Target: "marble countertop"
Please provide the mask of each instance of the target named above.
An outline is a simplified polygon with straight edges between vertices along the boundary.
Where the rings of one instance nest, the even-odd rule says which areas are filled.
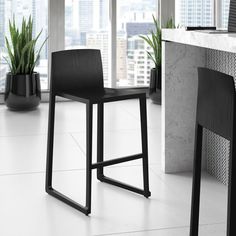
[[[215,33],[213,34],[206,31],[187,31],[184,29],[163,29],[162,32],[162,39],[163,41],[167,41],[179,43],[189,45],[195,46],[223,51],[229,52],[236,53],[236,33]]]

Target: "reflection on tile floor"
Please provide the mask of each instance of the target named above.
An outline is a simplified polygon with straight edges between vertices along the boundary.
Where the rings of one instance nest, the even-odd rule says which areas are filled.
[[[1,150],[0,163],[0,235],[7,236],[85,236],[94,235],[99,236],[104,235],[131,236],[187,236],[189,231],[190,200],[191,194],[191,173],[182,173],[174,175],[165,175],[161,170],[161,107],[148,101],[148,121],[150,172],[150,185],[152,196],[148,199],[130,192],[97,181],[95,171],[93,175],[92,198],[92,214],[87,217],[59,201],[47,195],[44,190],[45,174],[48,103],[41,104],[38,110],[25,113],[8,111],[4,106],[0,106],[0,146]],[[57,189],[83,204],[85,198],[85,105],[72,102],[57,103],[56,110],[54,180],[54,185]],[[132,154],[140,152],[140,131],[138,102],[134,100],[124,102],[105,104],[105,155],[106,159]],[[225,236],[226,208],[226,187],[207,174],[203,172],[200,224],[200,236]],[[106,175],[142,187],[142,170],[140,161],[132,162],[106,168]],[[94,139],[93,160],[96,160],[96,139]],[[94,107],[94,124],[96,120],[96,107]],[[96,134],[96,127],[93,132]]]

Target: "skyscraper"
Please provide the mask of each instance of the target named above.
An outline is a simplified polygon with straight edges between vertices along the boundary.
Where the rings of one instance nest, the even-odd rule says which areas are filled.
[[[78,18],[79,18],[78,26],[80,37],[80,44],[85,45],[86,45],[86,34],[87,32],[92,30],[93,26],[94,15],[93,14],[93,0],[79,0]]]
[[[109,19],[108,18],[108,13],[109,9],[108,2],[107,0],[99,0],[99,16],[100,14],[99,18],[100,20],[99,24],[99,28],[103,30],[107,29],[107,25],[109,24],[107,24]]]
[[[221,3],[222,4],[221,7],[222,12],[221,13],[222,15],[221,20],[222,28],[227,28],[228,22],[229,6],[230,0],[222,0]]]
[[[0,47],[1,49],[4,45],[4,40],[5,24],[5,0],[0,0]]]
[[[213,26],[214,24],[214,1],[212,0],[177,0],[176,3],[176,13],[177,11],[176,18],[176,22],[180,24],[182,26]]]
[[[25,17],[26,19],[31,15],[34,21],[33,30],[33,38],[37,34],[43,29],[42,33],[36,45],[36,52],[39,48],[39,47],[48,35],[48,29],[47,31],[48,26],[47,21],[47,0],[0,0],[0,48],[1,54],[0,61],[1,65],[0,72],[0,91],[4,91],[5,75],[8,70],[8,66],[2,56],[7,56],[5,46],[5,37],[10,38],[9,27],[9,19],[12,19],[14,13],[16,24],[19,28],[21,26],[22,18]],[[39,65],[37,65],[36,71],[39,71],[41,75],[42,88],[47,88],[48,83],[47,74],[47,43],[43,48],[41,52]]]
[[[97,32],[91,32],[87,33],[86,40],[86,45],[88,48],[99,49],[101,50],[102,60],[103,67],[103,71],[104,83],[106,84],[110,83],[108,81],[108,41],[109,37],[108,32],[104,31],[106,32],[101,31],[99,32],[95,31]]]
[[[135,86],[147,86],[149,85],[150,75],[150,71],[152,67],[154,67],[153,63],[147,54],[147,51],[151,52],[151,49],[149,45],[142,39],[137,35],[128,38],[127,59],[127,75],[128,85]]]

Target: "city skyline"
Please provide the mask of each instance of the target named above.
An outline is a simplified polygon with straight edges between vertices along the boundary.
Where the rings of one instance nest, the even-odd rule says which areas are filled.
[[[66,49],[87,47],[92,48],[97,48],[101,50],[102,55],[105,85],[110,86],[111,84],[111,78],[109,78],[109,66],[110,68],[109,59],[109,26],[108,15],[109,11],[107,1],[97,0],[83,1],[85,0],[71,0],[66,2],[65,9],[65,23],[66,27],[65,31],[66,35]],[[137,85],[147,86],[149,83],[149,76],[148,72],[135,69],[138,67],[134,67],[135,71],[130,71],[132,67],[128,67],[127,63],[136,63],[135,61],[131,62],[127,55],[131,53],[131,49],[128,48],[128,41],[132,40],[133,36],[138,36],[141,34],[147,34],[153,27],[153,22],[152,15],[156,13],[156,9],[155,0],[140,0],[136,1],[132,0],[126,1],[122,0],[118,2],[117,9],[117,86],[133,86]],[[137,83],[136,79],[144,76],[135,75],[141,73],[147,75],[143,80],[143,82]],[[130,78],[129,74],[135,74],[134,79]],[[151,62],[150,58],[146,57],[145,58],[150,64]],[[132,26],[134,28],[132,36],[130,33]],[[79,9],[83,9],[84,14],[81,14]],[[143,48],[141,50],[146,54]]]
[[[48,22],[47,7],[47,0],[0,0],[0,51],[1,55],[0,60],[0,91],[3,92],[5,85],[5,76],[8,69],[8,65],[2,55],[6,56],[5,37],[10,38],[10,34],[8,29],[9,27],[9,20],[13,20],[13,16],[17,26],[20,27],[23,17],[27,19],[30,15],[33,19],[33,38],[43,29],[42,33],[37,42],[36,47],[36,51],[39,50],[39,47],[48,36],[48,27],[47,20]],[[40,72],[42,85],[43,90],[48,88],[47,64],[48,52],[48,46],[47,41],[46,43],[41,51],[40,56],[40,60],[37,66],[36,65],[36,70]]]
[[[214,0],[176,0],[176,21],[177,25],[184,26],[215,26],[215,22],[214,7],[215,3]],[[220,28],[227,28],[228,20],[229,6],[230,0],[221,0],[220,3],[221,4],[220,9],[221,9],[220,16]]]
[[[151,60],[145,52],[151,50],[146,43],[141,40],[138,35],[147,35],[153,27],[152,15],[157,13],[156,0],[120,0],[117,3],[117,78],[117,86],[145,86],[149,85],[150,68],[154,66]],[[109,8],[108,1],[102,0],[67,0],[65,3],[65,48],[97,48],[101,50],[102,55],[105,85],[111,86],[111,78],[109,78],[110,63],[109,58],[109,42],[110,38],[109,25]],[[14,13],[18,25],[23,17],[27,17],[31,14],[34,20],[34,35],[44,28],[43,32],[38,43],[40,45],[43,39],[48,35],[47,14],[47,0],[0,0],[0,46],[1,54],[3,54],[5,45],[5,40],[4,35],[9,37],[8,26],[8,18],[12,19]],[[181,25],[212,25],[214,16],[213,11],[213,0],[177,0],[177,19]],[[42,75],[43,88],[48,88],[47,62],[48,54],[48,46],[46,44],[41,54],[40,62],[37,68]],[[229,0],[224,0],[222,3],[222,25],[227,26]],[[1,56],[0,79],[0,90],[2,91],[4,87],[6,65]],[[133,48],[129,45],[135,44],[142,45],[138,48]]]
[[[104,72],[104,80],[106,85],[110,86],[111,82],[109,75],[109,46],[109,8],[108,1],[102,0],[69,0],[65,2],[65,45],[66,49],[73,48],[83,48],[87,47],[100,49],[102,53],[103,66]],[[152,14],[156,14],[156,9],[155,0],[131,0],[127,1],[121,0],[118,5],[117,20],[117,80],[118,86],[149,85],[149,78],[148,71],[142,71],[141,68],[134,67],[135,71],[131,71],[129,64],[135,63],[135,56],[132,62],[128,55],[132,54],[136,55],[135,50],[141,51],[135,48],[133,53],[128,42],[131,41],[139,35],[148,33],[152,25]],[[42,1],[38,0],[0,0],[0,11],[4,17],[4,26],[0,31],[5,36],[9,36],[7,19],[12,18],[14,13],[18,25],[20,24],[22,17],[32,16],[34,20],[34,36],[42,27],[44,30],[41,40],[48,35],[47,16],[47,9],[46,0]],[[41,54],[40,62],[37,68],[41,75],[41,81],[43,84],[42,88],[48,88],[47,63],[48,54],[47,56],[48,47],[46,45]],[[1,60],[0,79],[0,90],[4,90],[5,73],[8,68],[5,61]],[[3,52],[5,45],[5,39],[4,37],[0,46]],[[145,57],[144,64],[150,64],[150,58]],[[140,50],[146,54],[145,50],[146,46]],[[133,73],[134,75],[133,81],[129,75]],[[138,73],[147,75],[145,78]],[[139,78],[139,81],[137,82],[135,78]],[[38,10],[43,8],[43,12]],[[131,32],[133,26],[133,34]],[[140,81],[141,77],[144,81]]]

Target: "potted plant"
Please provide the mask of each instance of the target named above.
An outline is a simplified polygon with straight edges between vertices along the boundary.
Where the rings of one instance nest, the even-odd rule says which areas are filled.
[[[154,63],[155,67],[151,69],[150,78],[150,82],[149,93],[150,97],[154,103],[161,104],[161,75],[162,51],[161,44],[162,46],[161,31],[161,27],[159,22],[155,17],[153,14],[153,18],[154,26],[155,30],[151,30],[150,33],[150,37],[149,35],[145,36],[144,35],[140,35],[141,38],[146,41],[151,48],[152,52],[147,51],[148,56],[149,56]],[[162,28],[175,28],[174,22],[172,18],[170,18],[166,23],[164,27]]]
[[[9,24],[10,40],[5,36],[8,56],[5,59],[9,66],[10,72],[6,74],[5,97],[5,103],[9,109],[14,110],[30,110],[34,109],[39,105],[41,98],[40,77],[39,73],[35,72],[34,69],[39,59],[41,50],[47,39],[46,38],[37,52],[35,48],[37,41],[43,30],[33,39],[33,21],[31,15],[27,21],[23,18],[21,26],[21,30],[16,27],[15,19],[14,17],[12,23],[9,19]]]

